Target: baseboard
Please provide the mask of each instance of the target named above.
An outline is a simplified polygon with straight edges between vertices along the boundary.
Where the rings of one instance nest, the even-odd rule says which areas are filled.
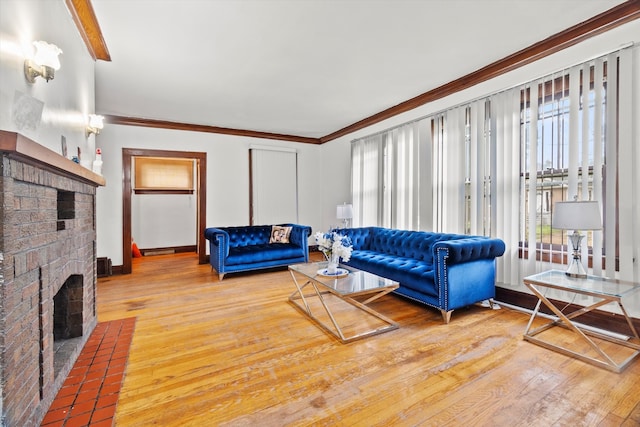
[[[163,247],[159,248],[151,248],[139,249],[143,256],[147,256],[160,255],[180,253],[192,252],[196,252],[196,245],[190,245],[186,246]]]
[[[600,310],[595,310],[579,316],[579,322],[592,327],[607,330],[628,336],[631,332],[627,323],[623,315]],[[527,293],[499,287],[496,287],[496,295],[495,299],[498,303],[502,302],[511,305],[521,307],[528,310],[534,310],[538,300],[536,296]],[[550,299],[551,302],[558,306],[567,306],[564,312],[569,313],[584,307],[582,306]],[[632,318],[632,322],[636,330],[640,331],[640,319]],[[540,310],[541,313],[548,314],[554,314],[542,303]]]
[[[196,245],[190,245],[186,246],[169,247],[161,248],[155,248],[139,249],[143,256],[150,256],[162,254],[187,253],[185,252],[196,252]],[[119,275],[123,274],[123,265],[112,265],[111,268],[111,275]]]

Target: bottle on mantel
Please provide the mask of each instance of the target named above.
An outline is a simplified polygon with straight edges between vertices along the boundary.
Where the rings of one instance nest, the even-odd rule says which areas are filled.
[[[96,154],[95,159],[93,163],[93,169],[92,167],[93,172],[102,175],[102,167],[103,163],[101,155],[101,150],[102,149],[98,148],[96,150]]]

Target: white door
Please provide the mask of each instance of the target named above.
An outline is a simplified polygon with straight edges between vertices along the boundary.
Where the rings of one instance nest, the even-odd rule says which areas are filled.
[[[284,151],[279,149],[259,148],[251,148],[251,165],[252,225],[263,225],[298,222],[297,154],[295,150]]]

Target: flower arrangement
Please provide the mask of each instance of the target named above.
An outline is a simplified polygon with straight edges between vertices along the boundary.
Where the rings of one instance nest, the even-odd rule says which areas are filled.
[[[347,236],[342,235],[334,231],[332,231],[325,233],[317,232],[315,235],[315,239],[319,249],[324,254],[328,261],[338,263],[341,259],[345,262],[349,260],[353,249],[351,239]]]

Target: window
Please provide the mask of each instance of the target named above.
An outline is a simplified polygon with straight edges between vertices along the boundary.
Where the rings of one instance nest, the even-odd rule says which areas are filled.
[[[570,70],[533,83],[521,91],[521,136],[523,197],[525,201],[525,214],[522,226],[522,253],[536,247],[536,259],[563,263],[568,251],[567,232],[550,227],[555,202],[572,199],[605,201],[607,189],[605,182],[607,129],[607,61],[596,62],[575,67]],[[591,266],[594,262],[593,256],[605,252],[599,243],[600,231],[586,233]]]
[[[194,190],[194,159],[154,157],[134,157],[134,164],[135,175],[134,192],[140,194],[150,193],[157,194],[161,193],[166,194],[193,194]]]

